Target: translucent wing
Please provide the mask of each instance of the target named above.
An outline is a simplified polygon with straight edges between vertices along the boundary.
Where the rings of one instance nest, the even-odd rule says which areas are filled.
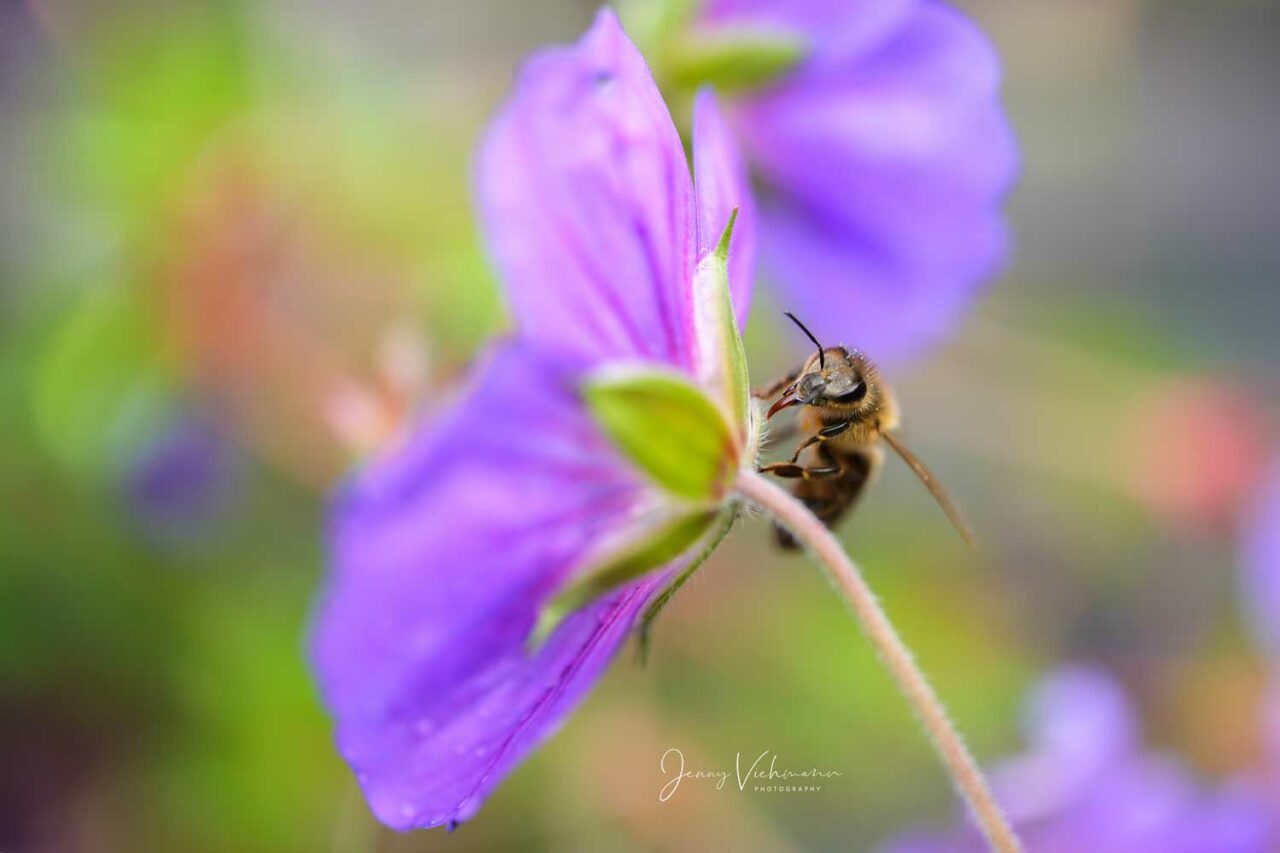
[[[977,548],[971,531],[957,509],[926,465],[909,449],[890,433],[884,432],[882,438],[911,468],[930,492],[959,534],[970,548]]]

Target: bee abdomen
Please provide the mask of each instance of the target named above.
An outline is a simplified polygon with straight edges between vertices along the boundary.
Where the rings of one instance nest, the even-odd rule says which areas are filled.
[[[873,458],[865,453],[839,454],[839,462],[842,472],[839,477],[797,481],[793,489],[794,496],[805,504],[809,511],[829,528],[833,528],[857,501],[869,480],[873,469]],[[799,545],[791,534],[781,527],[775,525],[775,537],[778,544],[784,550],[793,551],[798,549]],[[836,462],[835,455],[824,447],[823,456]]]

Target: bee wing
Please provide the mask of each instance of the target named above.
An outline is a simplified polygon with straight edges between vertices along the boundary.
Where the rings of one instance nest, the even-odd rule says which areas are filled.
[[[904,460],[930,492],[956,530],[970,548],[977,548],[972,532],[951,500],[926,465],[908,448],[892,434],[885,432],[881,436],[889,446]]]

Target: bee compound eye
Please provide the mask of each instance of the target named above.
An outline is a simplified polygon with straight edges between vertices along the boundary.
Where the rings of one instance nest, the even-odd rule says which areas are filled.
[[[859,381],[849,390],[833,398],[841,402],[859,402],[865,398],[867,393],[867,387],[865,381]]]
[[[804,376],[801,381],[798,388],[798,396],[802,399],[807,401],[819,396],[825,387],[826,383],[820,374],[816,373],[809,373]]]

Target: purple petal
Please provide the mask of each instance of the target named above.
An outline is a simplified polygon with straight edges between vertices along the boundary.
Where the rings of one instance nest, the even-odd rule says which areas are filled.
[[[877,362],[892,366],[952,334],[979,291],[977,279],[963,279],[946,272],[910,273],[896,266],[852,233],[841,233],[839,228],[795,207],[775,200],[773,204],[762,203],[761,226],[764,237],[761,249],[766,275],[783,307],[801,317],[824,343],[849,345],[874,355]],[[982,234],[971,228],[976,247],[986,246],[991,256],[1002,254],[1007,238],[1002,225],[993,222],[993,230]]]
[[[1241,581],[1243,604],[1256,640],[1265,651],[1280,662],[1280,456],[1272,463],[1261,494],[1246,518],[1241,549]]]
[[[999,67],[991,45],[965,18],[940,3],[918,2],[887,10],[856,37],[833,33],[831,42],[817,42],[814,57],[782,82],[741,103],[732,117],[763,185],[764,257],[770,274],[782,289],[782,297],[824,340],[842,340],[889,359],[918,349],[947,331],[1004,259],[1007,241],[999,205],[1017,167],[1012,134],[998,103]],[[849,16],[864,14],[850,5]]]
[[[570,573],[606,541],[623,533],[652,502],[653,494],[614,453],[585,414],[566,377],[523,344],[503,346],[486,362],[459,404],[352,481],[335,503],[330,521],[331,579],[313,631],[313,658],[326,700],[337,719],[339,749],[356,772],[371,807],[382,821],[397,829],[434,826],[471,817],[483,797],[578,704],[623,640],[654,586],[665,578],[660,571],[572,615],[533,657],[524,646],[540,607]]]
[[[746,29],[769,33],[795,34],[808,38],[814,50],[824,54],[838,51],[843,54],[874,45],[891,33],[921,0],[880,0],[870,3],[851,4],[848,0],[708,0],[700,13],[701,25],[710,28],[729,26],[739,30]]]
[[[1027,752],[999,763],[992,771],[992,785],[1013,821],[1020,823],[1037,820],[1073,807],[1132,754],[1137,742],[1137,728],[1132,707],[1122,687],[1105,672],[1081,666],[1067,666],[1054,671],[1040,682],[1026,703],[1024,725],[1029,743]]]
[[[1280,805],[1280,672],[1273,673],[1271,683],[1263,701],[1262,722],[1264,743],[1268,752],[1271,774],[1274,779],[1278,805]]]
[[[1133,709],[1121,686],[1105,672],[1083,667],[1059,668],[1040,683],[1027,705],[1030,748],[1022,755],[1002,762],[991,774],[996,795],[1029,850],[1038,853],[1236,853],[1258,853],[1275,848],[1275,826],[1256,787],[1233,782],[1212,791],[1203,790],[1178,762],[1142,750]],[[964,853],[986,849],[971,824],[965,823],[947,832],[911,834],[881,849],[883,853]]]
[[[479,192],[491,242],[521,334],[540,347],[589,359],[642,358],[692,369],[691,279],[695,263],[694,196],[686,155],[666,107],[643,60],[610,11],[602,9],[590,31],[576,45],[548,50],[531,60],[521,73],[516,89],[490,129],[479,154]]]
[[[1038,751],[1055,755],[1076,764],[1098,768],[1135,748],[1139,742],[1138,724],[1132,702],[1121,684],[1105,670],[1083,665],[1061,666],[1040,681],[1026,703],[1024,723],[1028,738]]]
[[[1219,790],[1204,797],[1201,805],[1193,811],[1184,812],[1176,835],[1169,836],[1176,841],[1167,848],[1188,853],[1262,853],[1266,851],[1275,851],[1280,843],[1280,823],[1268,798],[1268,792],[1248,782],[1230,781]]]
[[[705,89],[699,92],[695,101],[693,125],[693,154],[698,216],[697,257],[702,258],[714,250],[734,209],[738,210],[728,259],[729,283],[736,318],[740,327],[744,327],[749,313],[757,246],[755,205],[746,169],[730,130],[711,90]]]
[[[1274,850],[1275,836],[1260,795],[1232,782],[1211,790],[1200,785],[1180,763],[1160,756],[1141,756],[1115,765],[1079,803],[1041,823],[1029,826],[1024,837],[1030,850],[1063,853],[1086,850],[1102,853],[1261,853]]]

